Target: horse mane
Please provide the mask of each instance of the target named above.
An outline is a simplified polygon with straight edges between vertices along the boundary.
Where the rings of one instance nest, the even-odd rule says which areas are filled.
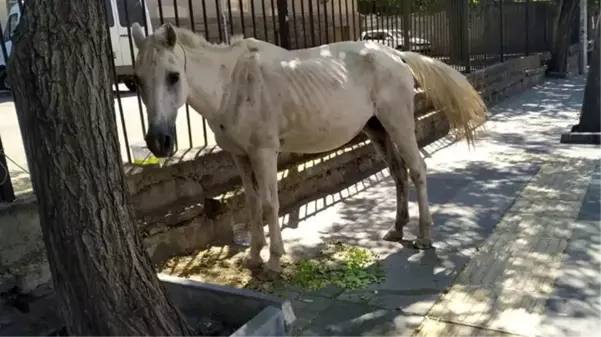
[[[244,40],[244,36],[241,34],[236,34],[231,36],[231,40],[229,44],[224,42],[216,43],[212,43],[206,40],[205,37],[190,30],[186,28],[178,27],[174,26],[177,36],[179,44],[180,43],[184,46],[190,48],[195,48],[202,47],[200,48],[222,49],[226,49]]]

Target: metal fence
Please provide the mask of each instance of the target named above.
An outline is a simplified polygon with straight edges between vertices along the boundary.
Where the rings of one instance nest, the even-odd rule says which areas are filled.
[[[461,71],[468,72],[513,57],[548,50],[551,40],[552,24],[556,9],[553,1],[519,0],[178,0],[105,0],[107,11],[107,27],[113,48],[115,88],[115,110],[123,160],[132,163],[132,144],[142,143],[147,124],[144,108],[131,77],[136,50],[131,37],[131,24],[138,21],[148,33],[167,22],[190,29],[212,42],[226,42],[236,33],[277,44],[288,49],[306,48],[343,40],[374,40],[394,48],[419,52],[447,62]],[[177,123],[177,149],[215,145],[214,138],[204,119],[186,105],[180,113]],[[19,1],[11,7],[6,19],[0,18],[0,36],[4,58],[11,53],[11,37],[24,9]],[[2,146],[0,141],[0,201],[11,199],[10,179],[2,180],[6,166]],[[5,67],[0,69],[0,86],[4,86]],[[11,143],[8,155],[18,147]],[[27,167],[27,163],[20,163],[22,167]]]

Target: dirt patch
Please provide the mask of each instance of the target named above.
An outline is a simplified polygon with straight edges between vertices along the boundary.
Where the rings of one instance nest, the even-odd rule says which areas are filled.
[[[339,242],[332,242],[323,245],[320,250],[309,256],[293,260],[287,257],[282,258],[282,279],[276,282],[268,282],[260,280],[253,276],[251,272],[242,265],[246,253],[244,248],[228,247],[215,247],[186,256],[172,258],[158,268],[161,273],[197,280],[203,282],[238,288],[244,288],[279,295],[283,295],[279,292],[292,288],[312,291],[316,291],[330,284],[345,289],[355,289],[362,288],[370,284],[383,281],[384,275],[378,256],[365,249],[344,245]]]

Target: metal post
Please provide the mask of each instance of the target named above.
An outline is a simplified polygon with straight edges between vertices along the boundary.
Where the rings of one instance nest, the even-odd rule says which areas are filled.
[[[0,139],[0,202],[11,202],[15,200],[15,196],[10,175],[8,168],[7,162],[4,154],[4,150],[1,138]]]
[[[314,20],[313,1],[309,1],[308,4],[309,23],[311,35],[311,45],[312,47],[316,46],[316,40],[315,31]]]
[[[530,20],[531,0],[526,0],[525,5],[525,49],[524,53],[527,57],[530,53],[529,49],[530,43],[529,39],[530,39],[529,33],[530,31]]]
[[[461,5],[462,5],[461,16],[461,21],[462,27],[461,31],[462,35],[462,39],[461,39],[463,51],[462,53],[465,58],[465,72],[470,74],[471,70],[471,48],[470,44],[471,40],[469,34],[469,5],[468,0],[462,0]]]
[[[499,54],[500,58],[500,62],[504,62],[505,59],[504,54],[504,11],[503,0],[498,0],[499,2],[499,27],[500,33],[499,31],[500,39],[500,49]]]
[[[587,30],[588,27],[587,22],[587,0],[580,0],[580,35],[579,33],[580,41],[580,46],[579,69],[579,74],[586,74],[587,70],[587,47],[588,43]]]
[[[286,49],[290,49],[289,32],[288,4],[288,0],[277,0],[277,6],[279,26],[279,30],[280,46]]]
[[[410,23],[411,17],[411,5],[410,0],[404,0],[402,5],[403,19],[403,26],[404,50],[409,51],[411,50],[410,39],[411,21]]]

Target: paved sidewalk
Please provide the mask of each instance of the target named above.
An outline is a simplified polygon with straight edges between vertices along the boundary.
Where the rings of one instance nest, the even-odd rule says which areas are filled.
[[[394,221],[396,202],[394,185],[386,173],[363,184],[300,211],[300,218],[306,213],[318,213],[283,231],[288,253],[301,255],[329,239],[370,249],[380,255],[386,272],[386,280],[365,290],[351,292],[329,287],[316,294],[290,294],[298,319],[295,335],[391,335],[452,336],[512,334],[530,336],[588,335],[598,330],[600,313],[599,296],[599,231],[600,221],[599,160],[601,153],[597,147],[559,144],[560,133],[577,121],[584,85],[583,77],[569,80],[550,80],[495,107],[475,151],[467,149],[466,143],[452,144],[445,139],[424,149],[428,166],[428,188],[434,220],[435,250],[419,251],[380,239]],[[415,233],[417,218],[413,217],[407,233]],[[414,201],[410,203],[410,214],[417,216],[417,205]],[[333,203],[340,199],[332,206],[319,212],[320,205]]]

